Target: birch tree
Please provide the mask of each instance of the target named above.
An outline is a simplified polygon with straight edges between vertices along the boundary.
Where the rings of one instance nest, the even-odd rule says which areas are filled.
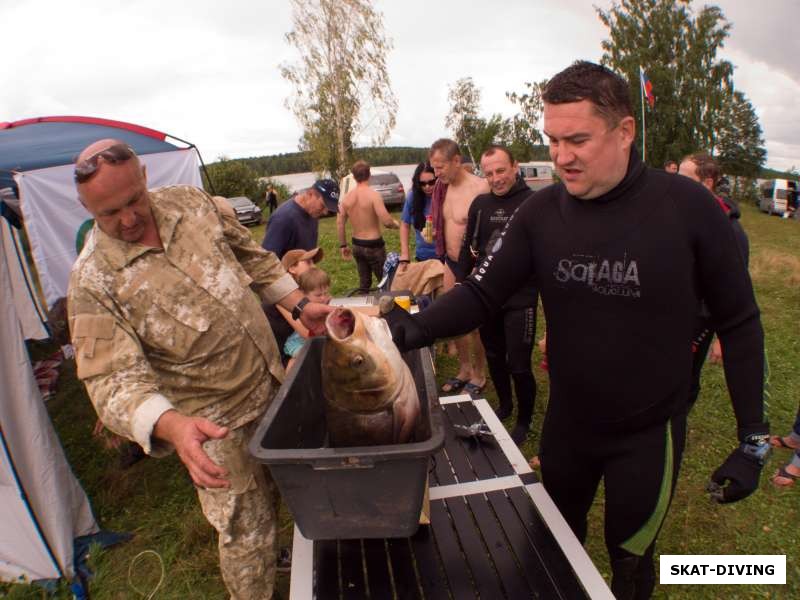
[[[281,75],[293,85],[293,95],[287,99],[287,106],[295,115],[304,130],[299,146],[310,152],[315,170],[326,170],[338,178],[346,173],[352,162],[353,143],[365,138],[375,145],[383,145],[395,124],[397,101],[390,84],[386,61],[387,55],[393,44],[385,34],[381,14],[375,11],[369,0],[291,0],[293,28],[285,38],[299,53],[298,62],[281,64]]]

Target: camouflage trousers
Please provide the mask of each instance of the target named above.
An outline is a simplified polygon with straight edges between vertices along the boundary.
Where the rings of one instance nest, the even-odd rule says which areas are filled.
[[[267,469],[250,457],[247,451],[247,444],[257,425],[256,421],[229,432],[227,438],[205,442],[204,448],[210,459],[227,469],[231,486],[227,489],[197,489],[203,513],[209,522],[217,531],[221,573],[232,600],[268,600],[272,598],[276,573],[277,545],[277,511],[279,504],[279,493]]]

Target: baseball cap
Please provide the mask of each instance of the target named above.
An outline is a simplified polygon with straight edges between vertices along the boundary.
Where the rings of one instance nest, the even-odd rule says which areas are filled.
[[[284,269],[288,271],[291,267],[295,266],[298,262],[306,260],[312,260],[315,264],[322,260],[323,256],[323,251],[321,247],[317,247],[307,251],[303,249],[295,249],[287,251],[281,259],[281,263]]]
[[[331,179],[322,179],[316,181],[311,187],[320,193],[327,208],[332,213],[337,213],[340,189],[338,183]]]

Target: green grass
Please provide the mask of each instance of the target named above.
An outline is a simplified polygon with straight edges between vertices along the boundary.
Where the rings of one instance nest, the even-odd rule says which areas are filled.
[[[166,577],[156,596],[160,599],[222,598],[226,595],[217,567],[216,537],[201,515],[191,482],[176,457],[145,460],[125,472],[117,468],[117,452],[107,450],[90,434],[96,417],[81,385],[76,379],[72,362],[64,365],[57,396],[47,405],[74,470],[87,492],[102,528],[135,533],[134,540],[109,550],[92,552],[91,562],[97,572],[90,587],[93,600],[138,598],[128,583],[128,570],[135,557],[144,550],[155,550],[163,559]],[[764,470],[760,491],[745,500],[727,507],[711,503],[703,490],[709,476],[735,445],[735,423],[720,367],[706,366],[700,398],[690,417],[687,444],[675,498],[659,538],[657,554],[787,554],[787,586],[657,586],[655,598],[800,598],[798,511],[800,487],[776,491],[766,477],[789,458],[788,452],[778,452]],[[770,418],[774,432],[789,432],[800,397],[800,388],[795,370],[800,361],[800,223],[763,215],[754,208],[744,205],[742,222],[751,240],[751,270],[764,323],[771,370]],[[334,295],[357,287],[355,264],[339,260],[334,218],[320,221],[320,243],[326,254],[320,266],[332,276]],[[610,575],[603,538],[603,502],[601,489],[590,514],[590,534],[586,549],[605,577]],[[536,366],[538,393],[533,434],[522,449],[527,457],[535,455],[548,391],[547,376]],[[138,560],[132,574],[133,585],[146,592],[156,584],[161,573],[155,558],[149,554]],[[0,586],[0,596],[18,599],[43,597],[40,590],[29,585]],[[455,359],[444,356],[436,362],[439,380],[455,374]],[[281,517],[280,543],[291,544],[292,521],[284,506]],[[396,231],[385,234],[388,249],[400,249]],[[278,589],[288,598],[288,576],[279,574]],[[264,226],[252,229],[255,240],[262,240]],[[485,392],[492,404],[497,400],[491,384]],[[540,313],[537,338],[545,328]],[[533,365],[538,365],[542,357],[536,349]],[[564,443],[581,443],[578,438]],[[70,597],[64,590],[58,596]]]

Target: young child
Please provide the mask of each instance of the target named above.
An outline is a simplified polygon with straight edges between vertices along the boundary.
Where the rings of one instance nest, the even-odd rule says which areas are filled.
[[[278,347],[281,351],[281,360],[285,367],[289,358],[282,351],[286,341],[294,330],[294,323],[289,313],[280,309],[279,305],[263,303],[262,307],[272,330]],[[307,251],[300,249],[290,250],[281,258],[281,263],[285,270],[297,281],[302,273],[311,268],[323,258],[323,250],[318,247]]]
[[[327,304],[331,301],[330,288],[330,279],[327,273],[318,267],[311,267],[298,276],[298,282],[299,288],[310,301]],[[280,307],[281,312],[295,331],[288,337],[283,347],[283,353],[290,357],[286,367],[287,372],[291,369],[294,363],[294,358],[300,350],[305,340],[309,335],[308,330],[298,321],[293,320],[290,314]]]

